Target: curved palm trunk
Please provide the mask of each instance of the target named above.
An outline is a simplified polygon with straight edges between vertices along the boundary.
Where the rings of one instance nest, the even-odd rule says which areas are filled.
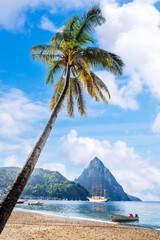
[[[41,152],[49,136],[52,129],[53,125],[62,106],[64,101],[67,90],[69,85],[70,71],[70,66],[68,65],[67,69],[66,82],[65,87],[61,96],[50,117],[48,122],[45,127],[40,137],[34,147],[27,160],[26,161],[24,166],[21,171],[18,175],[11,187],[0,204],[0,233],[1,233],[6,223],[22,192],[29,179],[32,172],[33,171]]]

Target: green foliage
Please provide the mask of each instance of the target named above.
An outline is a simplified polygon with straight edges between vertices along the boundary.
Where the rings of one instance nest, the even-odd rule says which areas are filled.
[[[4,192],[5,192],[9,189],[8,188],[13,182],[16,177],[18,172],[21,169],[16,168],[12,167],[14,168],[7,167],[9,168],[0,168],[0,189]]]
[[[83,187],[79,184],[77,184],[68,180],[58,172],[56,171],[52,171],[41,169],[35,169],[30,179],[23,192],[21,197],[33,197],[42,198],[40,197],[49,198],[63,199],[74,200],[86,200],[87,194],[88,196],[88,191]],[[8,186],[10,186],[13,182],[15,178],[20,170],[19,168],[14,168],[10,167],[8,168],[0,168],[0,188],[2,192],[6,192],[8,190]]]

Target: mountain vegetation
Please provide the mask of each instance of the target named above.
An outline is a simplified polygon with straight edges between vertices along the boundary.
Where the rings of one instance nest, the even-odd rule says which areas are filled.
[[[56,171],[51,171],[38,168],[34,170],[32,175],[21,196],[22,197],[26,197],[47,198],[58,199],[79,200],[86,200],[87,194],[88,196],[88,191],[82,186],[81,185],[74,182],[68,180],[58,172]],[[0,185],[1,193],[6,193],[6,192],[10,187],[20,170],[20,168],[14,167],[3,167],[5,168],[0,168],[0,180],[1,178]]]

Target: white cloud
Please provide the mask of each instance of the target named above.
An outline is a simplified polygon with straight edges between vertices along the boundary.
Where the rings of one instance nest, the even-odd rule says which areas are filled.
[[[43,16],[41,19],[41,24],[40,22],[39,28],[50,31],[51,32],[55,32],[59,30],[54,26],[53,22],[49,20],[46,16]]]
[[[46,6],[53,14],[55,12],[57,8],[68,9],[79,8],[86,5],[90,5],[95,2],[98,2],[98,0],[92,0],[87,3],[85,0],[77,1],[73,0],[67,1],[69,0],[60,0],[62,1],[56,0],[22,0],[6,0],[4,1],[0,1],[0,27],[7,30],[19,30],[23,29],[25,21],[27,20],[27,12],[30,11],[35,11],[44,8],[45,10]]]
[[[18,152],[21,148],[21,145],[17,144],[11,144],[4,142],[0,142],[0,153],[2,153],[12,151],[17,151],[18,149]]]
[[[159,112],[153,124],[152,125],[152,130],[154,133],[159,132],[160,132],[160,114]]]
[[[22,154],[26,156],[27,155],[30,153],[36,141],[36,139],[30,139],[32,138],[27,139],[19,138],[16,137],[16,138],[11,139],[11,143],[9,143],[8,139],[3,139],[3,141],[0,141],[0,154],[4,156],[13,155],[13,154],[19,156]],[[3,162],[2,158],[1,160],[0,162]],[[21,157],[22,159],[20,160],[23,160],[23,157]]]
[[[121,141],[118,141],[112,144],[107,140],[101,141],[97,139],[84,137],[78,137],[77,131],[73,130],[66,136],[63,136],[60,141],[61,145],[61,150],[63,154],[68,161],[71,161],[74,165],[82,167],[87,167],[88,163],[96,156],[102,160],[103,162],[109,169],[116,178],[118,182],[122,185],[125,191],[130,194],[138,197],[142,197],[143,200],[151,200],[146,196],[152,196],[152,200],[160,200],[160,193],[159,189],[160,181],[160,169],[151,162],[150,161],[142,160],[138,153],[132,147],[128,147],[126,143]]]
[[[123,108],[129,108],[133,109],[138,107],[138,103],[136,101],[136,96],[142,92],[143,87],[147,86],[154,97],[160,98],[160,83],[159,79],[160,71],[159,65],[160,59],[160,27],[159,29],[160,21],[160,13],[153,5],[156,1],[134,1],[120,6],[115,0],[102,0],[101,5],[103,13],[106,18],[106,23],[97,29],[97,38],[101,47],[107,50],[117,53],[123,60],[125,64],[125,74],[128,78],[127,83],[122,86],[119,86],[111,79],[110,89],[113,93],[111,102],[117,104]],[[104,79],[104,72],[103,77]]]
[[[9,89],[8,92],[1,93],[0,100],[0,137],[7,138],[11,138],[19,135],[24,132],[33,131],[33,126],[36,121],[39,121],[47,118],[49,114],[49,111],[47,107],[42,104],[38,102],[33,102],[28,98],[27,98],[21,90],[17,89]]]
[[[60,163],[52,162],[54,163],[48,163],[40,165],[39,167],[41,167],[41,168],[53,171],[57,171],[61,173],[62,175],[66,176],[66,172],[65,165]]]
[[[5,161],[5,166],[19,166],[19,164],[23,165],[26,157],[31,151],[36,141],[37,135],[40,131],[40,125],[44,126],[43,125],[43,120],[46,120],[49,116],[49,107],[39,102],[34,101],[25,95],[23,91],[14,88],[10,89],[2,85],[2,89],[3,89],[0,93],[0,150],[1,156],[0,163],[2,166]],[[17,162],[16,155],[20,161]]]
[[[11,155],[7,157],[4,161],[4,167],[11,167],[15,166],[16,167],[20,167],[20,163],[19,165],[17,156],[13,155]]]

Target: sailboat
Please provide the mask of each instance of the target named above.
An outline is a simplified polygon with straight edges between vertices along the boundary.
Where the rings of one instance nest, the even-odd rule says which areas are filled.
[[[109,198],[105,197],[97,196],[92,196],[90,199],[88,196],[88,200],[91,202],[100,202],[98,203],[102,202],[106,202],[109,201]]]
[[[99,202],[97,203],[106,202],[110,200],[108,199],[110,198],[106,197],[106,190],[104,187],[104,193],[103,195],[105,196],[102,196],[102,184],[97,184],[97,181],[96,184],[96,190],[93,184],[92,187],[92,197],[88,197],[88,200],[91,202]],[[99,188],[100,186],[100,190]]]

